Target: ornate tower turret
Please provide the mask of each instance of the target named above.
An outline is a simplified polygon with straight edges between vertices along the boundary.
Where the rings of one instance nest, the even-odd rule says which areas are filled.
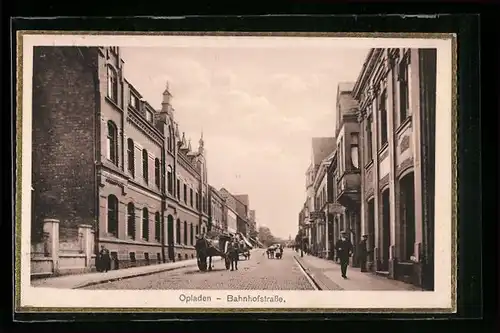
[[[203,155],[204,153],[204,146],[203,131],[201,132],[201,136],[199,140],[199,145],[198,150],[199,154]]]
[[[169,116],[173,116],[173,109],[171,105],[171,102],[172,96],[169,89],[169,83],[167,80],[165,91],[164,89],[162,103],[162,108],[161,112],[164,112],[169,114]]]

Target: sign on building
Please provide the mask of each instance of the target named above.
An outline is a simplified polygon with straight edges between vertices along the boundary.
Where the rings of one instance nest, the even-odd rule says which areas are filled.
[[[342,214],[344,211],[344,207],[341,205],[337,203],[329,203],[328,208],[328,213],[331,214]]]
[[[324,216],[324,212],[320,211],[315,211],[317,212],[311,212],[310,215],[310,219],[313,220],[320,219],[324,219],[325,215]]]

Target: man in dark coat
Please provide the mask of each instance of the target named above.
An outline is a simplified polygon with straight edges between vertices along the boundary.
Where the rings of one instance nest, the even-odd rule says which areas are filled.
[[[111,261],[110,254],[108,249],[106,249],[104,245],[101,245],[101,249],[99,253],[99,261],[98,259],[100,266],[99,264],[100,271],[107,272],[109,269],[110,271]]]
[[[347,279],[347,268],[349,263],[349,259],[352,254],[353,248],[352,243],[348,240],[346,232],[342,232],[341,235],[341,239],[337,241],[335,248],[336,248],[337,253],[337,257],[339,258],[341,266],[341,276],[345,279]]]
[[[367,243],[368,235],[364,235],[363,234],[362,239],[358,245],[358,258],[361,269],[361,272],[367,272],[367,259],[369,252],[367,247]]]
[[[235,240],[233,240],[233,241],[229,243],[228,250],[228,254],[230,259],[231,265],[231,271],[238,270],[238,263],[239,255],[238,242]]]

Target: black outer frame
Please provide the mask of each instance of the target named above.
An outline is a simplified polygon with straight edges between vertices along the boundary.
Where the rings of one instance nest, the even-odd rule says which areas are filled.
[[[111,321],[120,322],[134,320],[187,320],[198,319],[202,320],[255,319],[282,319],[287,316],[286,320],[345,319],[359,319],[368,320],[386,318],[455,318],[459,317],[476,318],[481,317],[482,311],[481,238],[481,196],[477,195],[481,190],[480,136],[479,82],[479,47],[479,17],[470,15],[444,15],[424,17],[380,16],[358,16],[346,15],[334,17],[324,15],[320,16],[214,17],[190,17],[180,20],[137,18],[118,18],[114,19],[92,18],[28,19],[16,19],[12,21],[11,70],[12,80],[10,84],[15,88],[16,38],[16,30],[32,30],[147,31],[217,31],[280,32],[294,31],[313,32],[450,32],[458,33],[458,115],[459,119],[458,148],[458,173],[459,177],[458,194],[459,199],[458,218],[459,250],[458,295],[458,314],[351,314],[347,315],[312,313],[293,314],[293,318],[285,313],[264,313],[260,314],[222,313],[215,314],[163,313],[158,314],[138,313],[69,314],[57,313],[16,313],[14,319],[21,321],[45,321],[49,320],[66,321]],[[113,329],[132,328],[125,323],[115,323]],[[15,123],[15,104],[12,110],[13,126]],[[12,89],[11,100],[15,103],[15,93]],[[16,135],[12,135],[13,143]],[[145,328],[143,322],[140,327]]]

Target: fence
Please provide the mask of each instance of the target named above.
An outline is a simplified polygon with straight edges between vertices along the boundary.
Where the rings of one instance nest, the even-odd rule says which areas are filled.
[[[90,225],[80,225],[76,228],[59,227],[59,220],[53,219],[45,219],[43,226],[43,241],[32,244],[31,249],[31,276],[35,277],[50,276],[90,271],[95,266],[94,243],[94,232]]]

